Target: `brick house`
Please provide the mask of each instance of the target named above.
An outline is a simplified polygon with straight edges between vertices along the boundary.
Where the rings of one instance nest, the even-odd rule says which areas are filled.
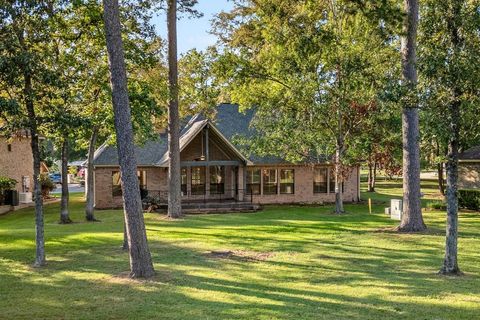
[[[458,187],[461,189],[480,189],[480,145],[469,149],[459,155],[459,176]]]
[[[247,137],[255,134],[249,126],[255,112],[251,110],[241,114],[236,105],[222,104],[217,109],[215,120],[207,119],[200,115],[190,118],[182,128],[180,141],[181,159],[182,204],[198,201],[214,203],[216,201],[229,199],[238,202],[247,202],[259,204],[328,203],[334,202],[335,197],[334,190],[333,167],[329,162],[305,163],[290,163],[278,157],[251,155],[245,155],[236,141],[239,136]],[[167,135],[163,132],[157,139],[136,147],[138,174],[141,188],[147,190],[149,194],[167,200],[168,186],[167,177],[168,169]],[[121,190],[117,151],[115,147],[104,144],[94,154],[94,174],[95,206],[99,209],[118,207],[122,205]],[[349,168],[349,173],[343,184],[344,201],[355,202],[360,200],[359,166]]]
[[[16,190],[20,192],[31,192],[33,188],[33,157],[30,144],[30,139],[27,134],[18,134],[9,139],[0,135],[0,176],[11,178],[17,180]]]

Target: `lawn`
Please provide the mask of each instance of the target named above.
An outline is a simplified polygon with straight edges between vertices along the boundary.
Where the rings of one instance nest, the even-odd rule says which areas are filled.
[[[145,214],[150,246],[157,273],[154,279],[147,281],[127,280],[128,256],[121,250],[122,236],[122,211],[97,211],[101,223],[84,223],[81,196],[74,196],[71,205],[72,217],[77,223],[69,225],[58,225],[58,204],[46,207],[46,244],[48,265],[40,270],[31,267],[34,257],[34,210],[28,209],[0,217],[0,318],[5,319],[218,319],[432,319],[478,319],[480,314],[480,213],[461,213],[460,220],[459,261],[465,276],[458,278],[443,277],[436,274],[442,264],[444,241],[444,213],[428,211],[424,214],[430,230],[424,234],[398,234],[384,231],[396,223],[382,213],[388,199],[401,193],[398,184],[380,182],[375,195],[364,194],[364,199],[371,196],[375,204],[373,214],[368,214],[367,204],[347,205],[348,214],[337,216],[331,213],[333,207],[269,207],[259,213],[189,216],[179,221],[169,221],[159,214]],[[435,197],[434,183],[424,185],[426,201]]]

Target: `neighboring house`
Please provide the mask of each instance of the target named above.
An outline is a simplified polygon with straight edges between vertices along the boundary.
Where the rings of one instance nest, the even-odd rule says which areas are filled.
[[[33,158],[30,143],[30,138],[27,133],[18,134],[9,139],[5,137],[0,136],[0,176],[3,176],[15,179],[17,181],[16,190],[20,192],[29,192],[33,191]]]
[[[480,145],[467,150],[459,155],[459,176],[458,187],[461,189],[480,189]]]
[[[330,203],[335,201],[333,171],[333,166],[327,162],[294,164],[277,157],[264,157],[244,154],[236,143],[236,136],[250,137],[256,133],[249,127],[254,114],[252,110],[240,114],[237,105],[223,104],[218,107],[214,122],[199,115],[192,117],[181,129],[180,147],[181,151],[181,174],[182,204],[196,201],[213,203],[223,200],[264,204],[291,203]],[[149,195],[157,196],[166,201],[168,193],[168,169],[167,134],[162,132],[157,140],[147,142],[142,146],[136,146],[138,173],[141,188],[148,190]],[[122,206],[120,178],[116,147],[104,144],[95,152],[94,163],[95,207],[101,209]],[[344,199],[348,202],[359,201],[360,193],[359,166],[349,168],[349,174],[343,185]]]

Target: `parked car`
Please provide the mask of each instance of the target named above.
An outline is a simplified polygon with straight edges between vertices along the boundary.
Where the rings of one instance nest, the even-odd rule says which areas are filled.
[[[61,174],[59,173],[50,173],[49,176],[50,180],[54,183],[57,184],[61,184]]]

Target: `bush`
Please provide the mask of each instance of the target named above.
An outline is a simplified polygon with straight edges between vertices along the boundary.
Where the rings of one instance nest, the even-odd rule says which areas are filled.
[[[51,191],[53,191],[56,187],[55,185],[50,178],[47,173],[42,173],[44,174],[40,174],[39,179],[39,183],[40,181],[42,195],[43,197],[47,197]]]
[[[0,194],[1,192],[1,191],[14,189],[17,183],[18,182],[14,179],[6,177],[0,176]]]
[[[459,203],[459,207],[477,211],[480,210],[480,190],[459,190],[458,193]]]
[[[427,204],[427,208],[434,210],[442,210],[442,211],[446,210],[446,203],[441,201],[432,201]]]

